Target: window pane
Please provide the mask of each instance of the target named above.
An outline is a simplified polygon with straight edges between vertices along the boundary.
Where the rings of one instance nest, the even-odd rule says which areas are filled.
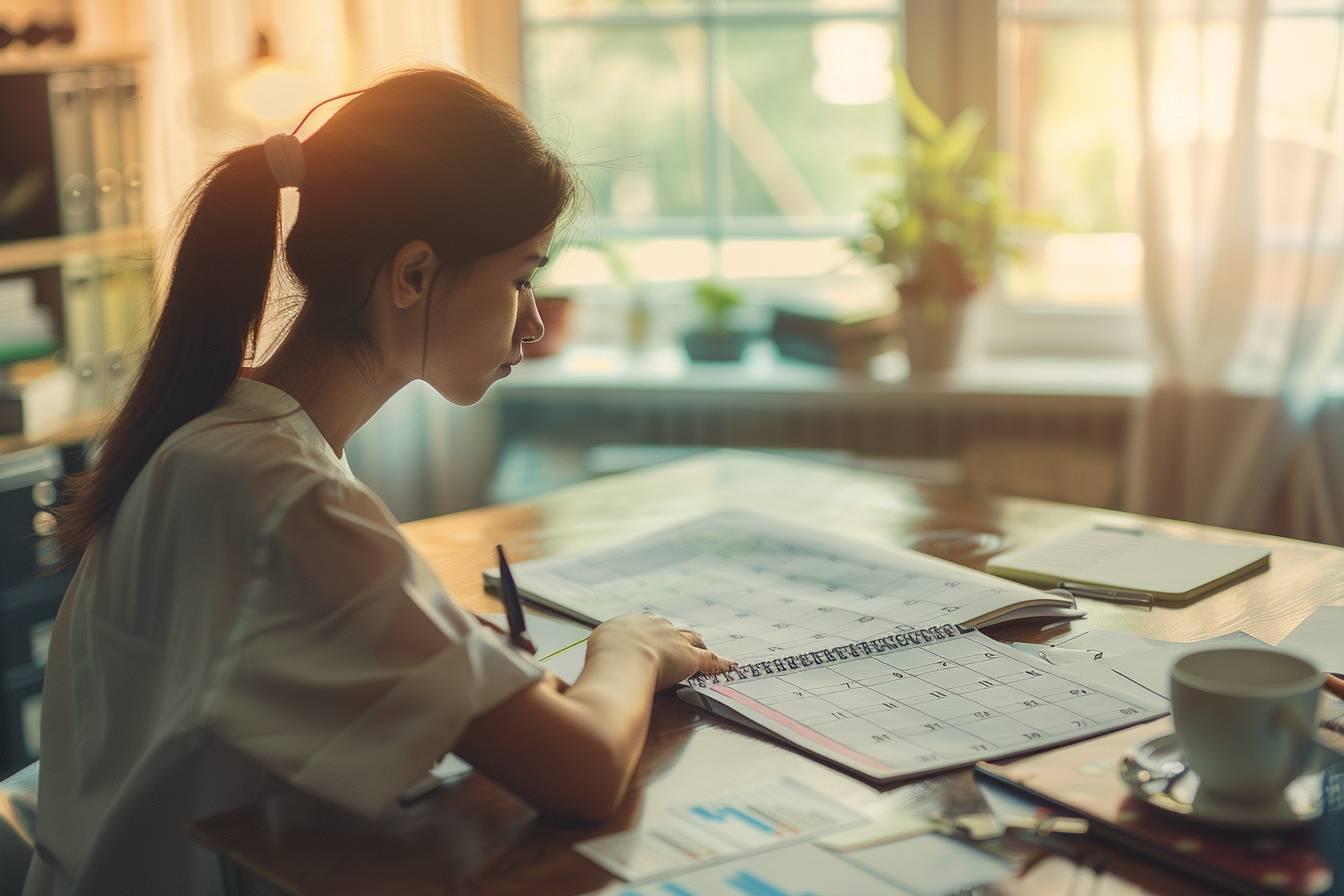
[[[651,228],[679,219],[694,218],[703,227],[705,196],[704,36],[695,26],[572,26],[540,28],[528,33],[524,51],[526,106],[543,131],[578,168],[578,173],[592,197],[591,213],[620,225]]]
[[[1004,4],[1000,45],[1002,142],[1017,164],[1019,201],[1026,208],[1057,216],[1066,232],[1038,238],[1028,244],[1024,261],[1008,265],[1002,274],[1005,297],[1014,302],[1123,307],[1138,300],[1143,255],[1138,238],[1137,182],[1139,153],[1136,76],[1131,26],[1127,18],[1106,16],[1101,22],[1081,12],[1079,3],[1022,0]],[[1110,4],[1091,4],[1094,15]]]
[[[727,175],[724,184],[724,213],[736,217],[779,216],[796,225],[821,224],[855,216],[874,185],[856,170],[855,159],[863,154],[889,154],[894,151],[899,122],[892,96],[892,69],[899,45],[898,28],[885,20],[844,20],[803,24],[725,24],[724,65],[716,85]],[[780,66],[780,59],[794,60],[791,65]]]

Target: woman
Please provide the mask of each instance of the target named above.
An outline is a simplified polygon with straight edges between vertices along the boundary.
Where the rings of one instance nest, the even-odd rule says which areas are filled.
[[[228,154],[207,173],[189,199],[167,293],[139,379],[108,431],[97,462],[59,515],[59,536],[79,565],[53,632],[44,698],[38,844],[27,894],[220,892],[218,862],[184,835],[186,823],[292,784],[366,815],[377,815],[449,749],[543,810],[599,820],[620,805],[643,746],[653,693],[697,672],[728,668],[693,634],[647,614],[612,620],[592,632],[583,673],[567,691],[454,603],[380,502],[351,475],[342,455],[348,439],[394,392],[421,378],[455,404],[473,404],[543,333],[530,284],[574,191],[570,176],[518,111],[469,79],[447,71],[419,70],[398,74],[356,94],[309,138],[280,135]],[[260,368],[247,369],[262,324],[277,246],[279,191],[299,188],[299,216],[281,250],[305,300],[280,346]]]

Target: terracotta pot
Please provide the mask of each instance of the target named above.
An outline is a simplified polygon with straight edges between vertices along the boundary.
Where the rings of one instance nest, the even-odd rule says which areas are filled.
[[[567,341],[573,302],[569,296],[538,296],[536,300],[537,308],[545,329],[542,339],[525,347],[525,356],[529,358],[545,357],[556,353],[563,349]]]
[[[965,329],[968,299],[948,300],[930,297],[912,298],[906,295],[900,303],[901,322],[911,374],[941,373],[956,367],[961,353]]]

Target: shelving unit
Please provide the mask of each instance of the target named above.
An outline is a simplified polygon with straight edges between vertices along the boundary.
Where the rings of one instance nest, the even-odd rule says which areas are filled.
[[[106,65],[135,65],[147,59],[147,52],[142,49],[91,49],[72,47],[50,48],[40,47],[34,48],[13,45],[0,52],[0,75],[40,73],[72,68]]]
[[[138,226],[126,226],[89,232],[40,238],[0,244],[0,276],[10,273],[57,266],[68,257],[76,255],[106,255],[149,250],[151,237],[145,228]]]

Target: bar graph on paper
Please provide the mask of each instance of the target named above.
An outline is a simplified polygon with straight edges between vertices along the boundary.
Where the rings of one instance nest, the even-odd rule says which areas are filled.
[[[602,896],[912,896],[909,892],[859,866],[813,844],[806,843],[680,874],[674,878],[634,885],[624,885],[601,891]]]
[[[636,828],[578,843],[575,850],[624,880],[641,880],[772,848],[864,820],[863,815],[786,777],[718,797],[672,807],[646,817]],[[737,896],[739,892],[770,893],[765,882],[748,873],[724,892]],[[743,892],[741,887],[757,887]]]
[[[723,881],[723,885],[736,896],[804,896],[824,896],[811,890],[786,889],[783,884],[775,884],[749,871],[739,871],[729,876]],[[658,884],[653,892],[670,896],[701,896],[701,891],[692,890],[681,884],[673,882]],[[649,891],[625,890],[622,896],[641,896]]]

